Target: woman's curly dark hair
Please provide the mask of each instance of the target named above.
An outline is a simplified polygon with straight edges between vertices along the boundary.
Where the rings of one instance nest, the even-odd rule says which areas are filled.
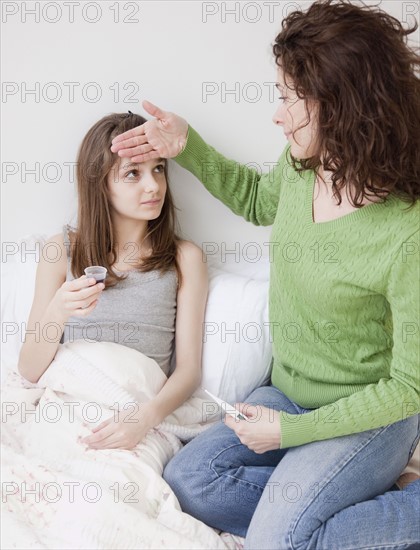
[[[341,204],[340,190],[351,184],[350,196],[353,206],[360,207],[366,195],[382,196],[384,189],[413,205],[420,196],[420,81],[418,75],[420,59],[417,48],[409,47],[406,36],[419,28],[416,20],[412,28],[404,29],[397,19],[375,7],[357,6],[345,0],[317,0],[306,12],[294,11],[283,20],[281,32],[277,35],[273,48],[276,64],[291,81],[298,96],[317,105],[316,125],[318,129],[316,152],[309,158],[299,160],[290,155],[295,170],[315,170],[321,166],[333,172],[332,181],[334,195]],[[308,116],[308,105],[305,101]]]

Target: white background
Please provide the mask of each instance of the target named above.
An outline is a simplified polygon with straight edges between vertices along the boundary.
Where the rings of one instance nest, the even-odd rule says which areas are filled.
[[[181,114],[212,145],[229,157],[245,163],[257,163],[265,172],[263,163],[276,161],[287,142],[280,128],[276,128],[271,120],[277,103],[277,95],[270,84],[276,80],[271,45],[285,15],[299,7],[307,8],[311,2],[199,2],[194,1],[80,2],[2,2],[2,242],[11,242],[33,233],[51,235],[60,231],[63,223],[74,221],[76,212],[75,184],[72,169],[80,142],[90,126],[107,113],[131,110],[144,115],[140,100],[148,99],[165,109]],[[209,241],[231,248],[238,242],[241,248],[253,241],[260,243],[262,252],[269,252],[263,244],[269,240],[270,228],[255,227],[236,216],[207,192],[194,177],[172,162],[170,168],[170,183],[174,193],[184,236],[200,244]],[[412,12],[418,20],[418,2],[380,1],[366,4],[378,4],[406,24],[413,22]],[[206,87],[215,93],[204,94]],[[225,89],[237,92],[224,95]],[[74,83],[72,99],[70,83]]]

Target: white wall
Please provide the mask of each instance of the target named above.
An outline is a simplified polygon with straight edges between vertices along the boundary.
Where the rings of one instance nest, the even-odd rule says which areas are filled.
[[[275,161],[287,143],[283,133],[270,121],[278,98],[269,84],[276,80],[270,45],[280,27],[282,18],[299,6],[308,7],[309,2],[275,2],[118,1],[80,2],[2,2],[3,51],[2,56],[3,101],[2,106],[2,242],[14,241],[34,232],[52,235],[74,217],[76,205],[72,165],[75,161],[78,146],[89,127],[106,113],[132,110],[144,115],[139,102],[146,98],[166,109],[181,114],[214,146],[227,156],[242,162],[262,164]],[[269,240],[270,229],[255,227],[234,215],[213,197],[189,174],[173,163],[171,182],[177,204],[181,211],[179,217],[185,235],[200,244],[205,241],[223,242],[230,248],[240,241],[241,251],[248,241],[258,241],[263,251],[269,250],[262,244]],[[418,3],[397,1],[374,2],[401,20],[411,21],[410,13],[418,14]],[[239,95],[222,93],[223,88],[231,90],[236,87]],[[213,95],[202,96],[205,85],[214,91]],[[72,97],[70,83],[76,83]],[[36,96],[28,92],[37,88]]]

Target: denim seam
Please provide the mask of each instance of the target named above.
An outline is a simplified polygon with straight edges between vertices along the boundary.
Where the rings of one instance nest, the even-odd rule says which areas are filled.
[[[356,448],[354,450],[352,454],[347,456],[332,472],[328,477],[323,480],[325,482],[315,498],[319,498],[320,495],[325,488],[337,475],[356,455],[368,445],[377,437],[387,430],[392,425],[388,425],[377,431],[366,441],[362,443]],[[297,550],[293,543],[292,539],[293,535],[296,530],[298,524],[303,514],[313,502],[315,499],[310,499],[302,510],[291,528],[288,536],[291,550]]]
[[[418,414],[418,420],[417,435],[414,440],[409,452],[410,460],[413,455],[418,443],[419,443],[420,439],[420,414]]]
[[[411,543],[411,541],[407,542],[402,542],[397,544],[393,543],[390,545],[386,544],[382,544],[379,546],[375,545],[375,546],[370,545],[368,546],[360,546],[354,547],[354,549],[352,550],[397,550],[399,549],[404,550],[407,548],[407,544]]]
[[[235,480],[236,482],[250,486],[261,490],[261,494],[265,488],[258,485],[245,480],[240,479],[232,475],[228,474],[223,474],[225,478],[230,478]]]
[[[252,486],[262,490],[263,492],[264,488],[257,484],[244,480],[238,478],[232,475],[228,474],[224,474],[220,475],[212,465],[212,464],[222,453],[235,447],[241,446],[244,444],[234,444],[230,446],[225,448],[219,452],[216,456],[212,458],[209,464],[209,467],[214,473],[217,477],[218,478],[223,477],[221,476],[227,477],[234,479],[238,482],[246,484],[249,486]]]

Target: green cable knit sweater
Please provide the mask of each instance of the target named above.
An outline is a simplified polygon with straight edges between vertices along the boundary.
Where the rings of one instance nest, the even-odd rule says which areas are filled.
[[[288,162],[289,145],[285,148],[274,170],[264,175],[224,157],[211,147],[190,126],[186,146],[175,160],[201,180],[209,191],[237,214],[257,225],[273,225],[270,250],[271,264],[269,306],[273,343],[272,383],[293,401],[311,411],[298,415],[280,413],[281,448],[287,448],[386,426],[418,413],[420,381],[419,298],[420,284],[419,253],[420,201],[409,211],[406,203],[391,195],[385,203],[372,203],[330,222],[313,223],[312,202],[315,173],[308,170],[299,175]]]

